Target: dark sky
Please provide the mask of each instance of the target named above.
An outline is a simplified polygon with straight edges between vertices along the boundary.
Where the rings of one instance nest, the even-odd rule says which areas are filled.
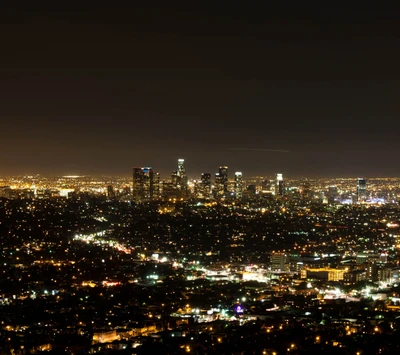
[[[111,0],[107,6],[64,8],[55,0],[53,7],[25,6],[7,8],[6,1],[0,5],[0,175],[21,173],[64,174],[130,174],[132,166],[149,165],[165,174],[174,169],[178,158],[185,158],[189,176],[194,177],[201,172],[215,172],[219,165],[228,165],[231,171],[241,170],[245,175],[283,173],[287,176],[400,176],[399,152],[400,104],[400,13],[398,8],[308,6],[301,2],[279,2],[281,7],[268,5],[269,1],[187,1],[185,6],[167,0],[162,7],[116,8]],[[262,151],[272,149],[290,152]]]

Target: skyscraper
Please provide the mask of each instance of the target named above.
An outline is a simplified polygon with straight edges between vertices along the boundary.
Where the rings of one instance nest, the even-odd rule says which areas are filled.
[[[240,172],[236,172],[235,175],[235,196],[237,199],[241,199],[243,195],[243,180],[242,173]]]
[[[358,178],[357,185],[357,202],[360,203],[365,202],[366,200],[366,179],[364,178]]]
[[[177,185],[178,189],[185,193],[187,192],[188,179],[186,173],[184,162],[184,159],[178,159],[177,181]]]
[[[155,199],[160,199],[162,195],[162,190],[161,192],[162,185],[161,187],[160,173],[158,172],[154,172],[153,175],[153,181],[152,198]]]
[[[285,186],[284,185],[283,175],[280,173],[279,172],[276,176],[276,185],[277,195],[281,196],[284,195]]]
[[[186,175],[184,163],[184,159],[178,159],[178,166],[177,175],[180,177],[184,177]]]
[[[134,202],[144,202],[152,200],[153,196],[153,171],[151,167],[134,167],[133,170],[133,185],[132,194]]]
[[[215,174],[214,188],[213,193],[214,193],[214,197],[219,198],[227,197],[228,195],[228,167],[226,166],[220,166],[219,168],[219,172]]]
[[[207,198],[210,197],[211,193],[211,174],[209,173],[202,173],[201,176],[200,188],[200,192],[203,198]]]
[[[173,171],[171,175],[171,182],[174,187],[177,188],[178,184],[178,175],[177,171]]]
[[[223,195],[226,196],[228,195],[228,167],[226,166],[220,166],[219,171],[220,182],[222,185]]]
[[[221,177],[220,173],[215,173],[214,184],[213,190],[213,194],[215,198],[219,198],[223,197],[223,186]]]

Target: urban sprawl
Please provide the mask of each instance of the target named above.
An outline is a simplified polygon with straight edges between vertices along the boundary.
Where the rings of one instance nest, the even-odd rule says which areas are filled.
[[[216,174],[202,173],[197,179],[188,179],[184,159],[179,159],[176,170],[166,179],[149,167],[134,167],[130,177],[59,176],[47,177],[39,175],[4,177],[0,179],[0,234],[2,242],[0,259],[0,355],[45,354],[311,354],[330,353],[362,355],[400,353],[400,178],[287,178],[283,175],[248,177],[240,172],[231,172],[227,166],[220,166]]]

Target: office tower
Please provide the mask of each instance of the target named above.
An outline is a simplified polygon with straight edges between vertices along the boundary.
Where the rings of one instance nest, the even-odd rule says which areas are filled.
[[[177,171],[173,171],[171,175],[171,182],[174,187],[175,185],[175,188],[177,188],[178,182],[178,175]]]
[[[184,162],[184,159],[178,159],[177,181],[177,188],[185,193],[187,192],[188,183],[188,179],[186,173]]]
[[[202,184],[200,179],[196,179],[194,180],[193,181],[193,196],[196,198],[201,198],[203,197],[202,190]]]
[[[176,191],[178,191],[175,184],[171,183],[173,182],[162,181],[160,184],[161,195],[163,199],[169,199],[180,198],[180,194]]]
[[[178,159],[178,166],[177,175],[182,178],[183,177],[186,175],[184,163],[184,159]]]
[[[366,179],[364,178],[358,178],[357,185],[357,202],[360,203],[365,202],[366,200]]]
[[[213,193],[215,198],[219,198],[223,197],[223,187],[222,178],[220,174],[221,173],[215,173],[214,184]]]
[[[132,194],[134,202],[144,202],[152,200],[153,196],[153,171],[151,167],[137,167],[133,169],[133,185]]]
[[[284,195],[284,191],[285,187],[283,177],[283,175],[279,173],[276,176],[276,187],[277,195],[281,196]]]
[[[243,180],[242,173],[240,172],[236,172],[235,175],[235,186],[234,184],[235,190],[235,196],[237,199],[241,199],[243,195]]]
[[[207,198],[210,197],[211,193],[211,174],[209,173],[202,173],[201,176],[200,187],[200,191],[199,191],[203,198]]]
[[[153,173],[153,196],[152,194],[153,199],[160,199],[162,195],[161,187],[160,174],[161,173],[157,172]]]
[[[270,262],[271,270],[276,271],[285,271],[287,268],[287,255],[283,253],[273,253],[270,257]]]
[[[272,194],[273,195],[277,195],[277,182],[274,180],[270,180],[270,190]]]
[[[228,167],[226,166],[220,166],[219,170],[220,182],[223,186],[222,188],[223,190],[223,195],[226,196],[228,195]]]

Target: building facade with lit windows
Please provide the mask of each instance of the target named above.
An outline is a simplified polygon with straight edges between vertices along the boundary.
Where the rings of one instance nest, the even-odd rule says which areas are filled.
[[[153,169],[150,167],[133,167],[133,178],[132,195],[133,201],[140,203],[141,202],[145,202],[153,200],[154,185],[154,179]]]
[[[235,175],[235,180],[234,184],[235,196],[237,199],[241,199],[243,196],[243,177],[242,172],[236,172]]]
[[[199,188],[199,192],[202,198],[207,198],[211,197],[212,182],[211,181],[211,174],[209,173],[202,173],[201,175],[201,179],[199,183],[200,184]]]
[[[215,174],[214,187],[214,191],[213,191],[215,199],[216,198],[223,198],[228,196],[228,167],[226,166],[220,166],[219,169],[218,173]]]
[[[276,176],[276,194],[280,196],[284,196],[285,186],[283,178],[283,175],[280,173],[279,172]]]
[[[177,178],[177,185],[178,189],[185,193],[187,192],[188,184],[188,179],[186,174],[185,163],[184,159],[178,159],[178,163]]]
[[[366,185],[367,183],[365,178],[358,178],[357,183],[357,201],[358,203],[362,203],[366,201],[367,194]]]

